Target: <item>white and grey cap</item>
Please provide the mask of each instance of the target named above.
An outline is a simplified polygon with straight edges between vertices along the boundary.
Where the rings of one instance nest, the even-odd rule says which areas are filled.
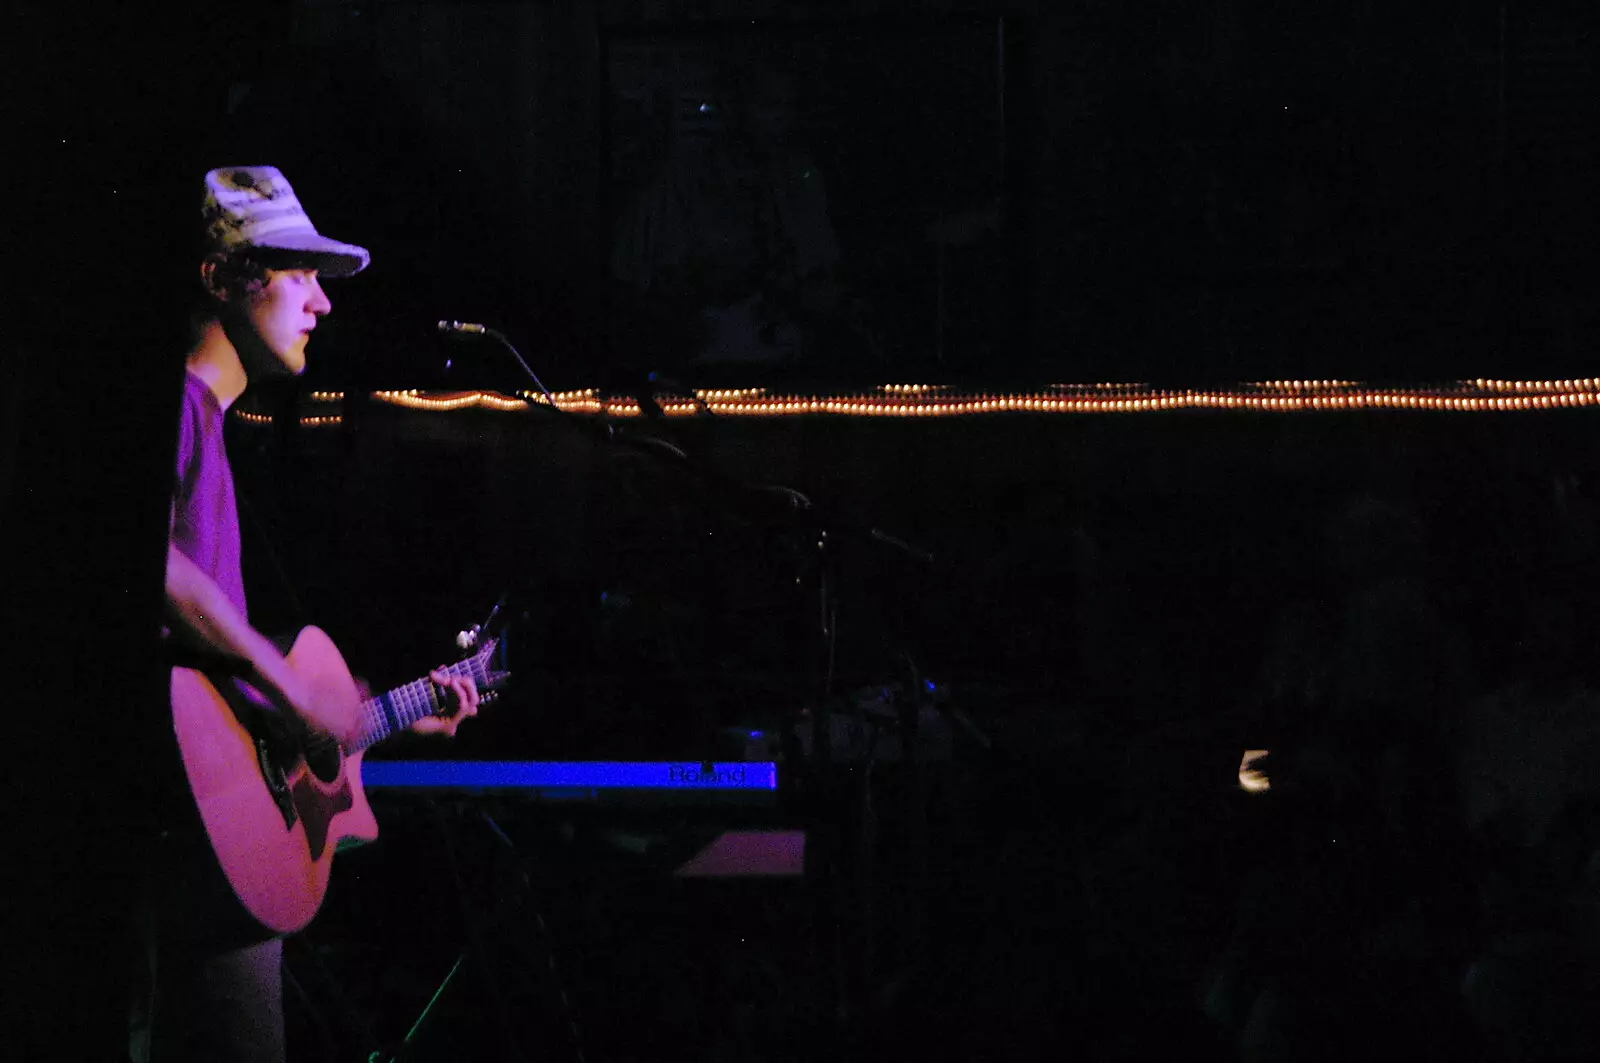
[[[292,257],[330,277],[345,277],[359,272],[370,263],[370,254],[365,248],[333,240],[318,233],[288,182],[275,166],[231,166],[211,170],[206,174],[203,210],[207,243],[215,250],[231,252],[259,249],[293,253]]]

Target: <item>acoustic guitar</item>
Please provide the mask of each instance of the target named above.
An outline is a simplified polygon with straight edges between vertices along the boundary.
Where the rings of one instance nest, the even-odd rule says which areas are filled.
[[[318,912],[327,889],[333,856],[341,844],[368,842],[377,838],[378,826],[362,787],[361,762],[365,749],[429,715],[442,715],[451,709],[432,680],[424,677],[361,702],[361,736],[347,749],[330,740],[308,740],[291,732],[260,694],[238,680],[179,666],[171,671],[171,701],[174,729],[189,787],[213,853],[236,898],[250,918],[271,934],[289,934],[304,928]],[[318,690],[358,699],[357,684],[330,637],[316,627],[305,627],[286,656],[290,666]],[[508,675],[491,669],[499,639],[478,640],[476,627],[462,636],[474,653],[442,669],[454,676],[471,677],[485,692],[499,686]]]

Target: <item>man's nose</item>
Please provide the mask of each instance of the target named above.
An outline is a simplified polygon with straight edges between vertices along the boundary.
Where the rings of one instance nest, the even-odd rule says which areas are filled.
[[[320,279],[314,277],[312,281],[312,288],[307,308],[314,314],[323,315],[331,312],[331,302],[328,298],[320,283]]]

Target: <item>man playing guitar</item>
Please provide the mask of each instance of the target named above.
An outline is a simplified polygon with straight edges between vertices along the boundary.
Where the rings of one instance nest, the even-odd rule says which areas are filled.
[[[288,658],[248,621],[240,564],[240,535],[231,471],[223,441],[223,415],[251,382],[301,374],[311,333],[331,308],[321,280],[360,272],[370,260],[367,250],[319,235],[281,172],[270,166],[220,168],[206,174],[196,310],[185,379],[166,577],[167,611],[174,650],[227,661],[253,692],[254,708],[312,744],[352,751],[373,740],[372,707],[381,703],[391,725],[397,720],[386,699],[364,703],[344,669],[297,669],[292,650]],[[283,1062],[284,1054],[280,933],[246,944],[204,945],[207,934],[175,929],[173,912],[161,911],[176,872],[156,864],[146,925],[150,976],[136,989],[130,1041],[132,1059],[162,1063],[203,1059]],[[475,714],[481,696],[471,671],[438,669],[424,686],[437,708],[399,718],[414,731],[452,736],[462,719]],[[203,800],[197,780],[205,747],[191,742],[184,752],[196,800]],[[184,669],[174,671],[175,700]],[[296,819],[285,798],[286,821]],[[182,742],[185,721],[174,721]]]

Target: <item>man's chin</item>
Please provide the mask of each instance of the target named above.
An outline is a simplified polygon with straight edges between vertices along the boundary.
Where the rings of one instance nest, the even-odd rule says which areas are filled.
[[[306,370],[307,360],[303,347],[281,351],[262,351],[258,357],[251,359],[252,363],[248,368],[248,375],[253,380],[285,380],[300,376]]]

